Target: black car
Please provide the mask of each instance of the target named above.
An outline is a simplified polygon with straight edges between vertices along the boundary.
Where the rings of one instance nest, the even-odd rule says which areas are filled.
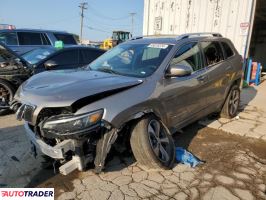
[[[105,51],[100,49],[83,46],[74,45],[59,49],[52,47],[43,47],[35,49],[22,55],[18,55],[2,43],[0,43],[0,113],[9,108],[9,102],[12,100],[16,90],[23,82],[33,75],[47,70],[57,70],[79,68],[85,66],[104,53]]]

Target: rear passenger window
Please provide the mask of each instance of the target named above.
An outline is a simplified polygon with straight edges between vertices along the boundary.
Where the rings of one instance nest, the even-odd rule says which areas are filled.
[[[47,36],[45,36],[47,35],[43,33],[42,35],[41,33],[42,41],[43,45],[51,45],[51,44]]]
[[[202,69],[203,65],[202,64],[201,53],[199,47],[197,43],[190,43],[185,45],[179,49],[177,53],[172,60],[170,64],[171,65],[183,65],[191,67],[194,70],[192,71],[196,71]]]
[[[88,64],[90,63],[98,57],[104,53],[105,52],[96,49],[94,50],[90,49],[92,50],[80,50],[80,57],[81,55],[80,62],[82,64]]]
[[[201,45],[204,53],[207,66],[209,66],[219,62],[223,60],[223,56],[221,47],[219,43],[217,42],[201,42]]]
[[[19,45],[42,45],[41,34],[39,33],[22,32],[21,32],[16,33],[18,34]]]
[[[225,57],[228,58],[234,55],[234,53],[230,46],[225,42],[220,43],[222,44],[225,54]]]
[[[74,38],[73,35],[69,34],[62,34],[54,33],[54,37],[55,36],[57,40],[63,41],[64,44],[77,44],[77,43]]]
[[[0,33],[0,42],[1,42],[7,45],[18,45],[17,36],[16,32],[10,32],[6,33]]]

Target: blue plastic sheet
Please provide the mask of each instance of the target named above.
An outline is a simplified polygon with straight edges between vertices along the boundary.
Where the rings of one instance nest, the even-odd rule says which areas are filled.
[[[200,164],[204,163],[201,161],[191,153],[180,147],[176,147],[176,158],[177,162],[182,163],[188,165],[193,168]]]

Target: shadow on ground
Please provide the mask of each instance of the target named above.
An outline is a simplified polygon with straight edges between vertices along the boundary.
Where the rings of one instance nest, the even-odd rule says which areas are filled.
[[[30,144],[26,137],[24,133],[24,127],[21,125],[17,125],[9,127],[8,119],[6,123],[1,123],[0,134],[0,155],[1,159],[0,164],[0,185],[3,187],[24,187],[35,174],[36,174],[40,167],[40,158],[33,159],[30,153]]]
[[[239,112],[243,111],[248,104],[254,99],[257,94],[258,90],[257,92],[257,89],[251,86],[250,87],[244,88],[242,89],[241,94],[241,98]]]

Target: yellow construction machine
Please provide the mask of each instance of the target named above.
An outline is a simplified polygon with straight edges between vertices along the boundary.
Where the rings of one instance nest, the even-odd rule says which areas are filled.
[[[104,40],[100,47],[101,49],[105,49],[106,50],[110,49],[123,42],[124,42],[132,37],[130,32],[124,31],[113,31],[112,36],[111,38],[108,38]]]

